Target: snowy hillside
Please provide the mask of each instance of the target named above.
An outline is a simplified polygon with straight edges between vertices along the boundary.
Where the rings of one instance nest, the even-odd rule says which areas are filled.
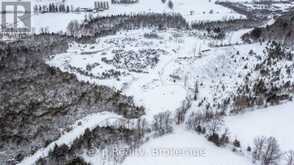
[[[171,111],[175,120],[177,112],[183,108],[187,102],[191,102],[189,109],[186,113],[187,123],[193,118],[193,114],[199,112],[212,111],[228,113],[234,111],[235,105],[234,101],[228,105],[224,105],[227,99],[238,95],[239,90],[244,84],[244,77],[251,75],[250,80],[254,83],[257,72],[256,67],[268,58],[265,52],[267,45],[266,43],[255,43],[251,44],[245,43],[241,40],[241,36],[252,29],[244,29],[228,33],[224,39],[220,40],[213,38],[203,31],[191,30],[186,31],[171,29],[163,31],[146,28],[145,29],[126,31],[121,31],[117,34],[98,38],[94,44],[81,44],[73,43],[66,53],[61,54],[54,56],[48,60],[48,64],[77,75],[79,80],[99,84],[110,86],[120,90],[125,94],[133,97],[136,104],[146,107],[146,113],[145,117],[149,123],[153,122],[153,115],[167,111]],[[224,117],[225,121],[224,128],[228,128],[229,132],[229,136],[232,140],[236,138],[240,140],[243,147],[252,146],[253,139],[261,135],[275,137],[280,141],[287,142],[280,138],[281,133],[268,132],[263,128],[270,124],[261,120],[263,124],[256,128],[256,133],[250,133],[250,137],[245,135],[252,131],[250,127],[245,127],[245,123],[252,122],[262,115],[252,119],[244,117],[240,114],[232,117]],[[195,160],[185,159],[168,159],[160,157],[161,162],[154,158],[153,163],[165,162],[164,164],[175,161],[190,163],[199,162],[206,164],[210,164],[214,161],[218,162],[227,161],[226,156],[233,157],[226,154],[219,159],[213,159],[211,162],[206,159]],[[130,164],[134,162],[146,162],[146,157],[130,157],[123,163]],[[187,135],[183,132],[176,130],[174,134],[170,136],[172,142],[173,136],[185,139]],[[153,140],[142,146],[144,151],[152,149]],[[250,160],[240,160],[237,155],[235,159],[229,159],[236,162],[240,161],[246,164],[250,164]],[[276,127],[270,126],[272,131],[291,123],[282,123]],[[91,162],[101,158],[84,156],[85,159]],[[282,149],[286,151],[292,148],[290,143],[286,143],[286,149],[282,145]],[[160,145],[166,146],[165,140],[154,140]],[[193,100],[195,96],[195,84],[198,84],[197,99]],[[209,153],[216,153],[218,149],[209,148]],[[238,153],[249,159],[248,153]],[[196,141],[195,146],[200,145],[205,145]],[[243,133],[244,129],[243,127],[247,128],[248,132]],[[287,113],[281,113],[281,119]],[[182,143],[180,143],[174,147],[181,147]],[[270,112],[266,111],[268,115],[273,117]],[[291,65],[289,61],[285,66]],[[284,108],[292,107],[290,104]],[[280,78],[285,77],[281,73]],[[231,151],[229,146],[226,150]],[[288,79],[283,79],[282,83]],[[260,129],[264,131],[257,131]],[[237,164],[233,162],[230,164]]]
[[[4,126],[0,133],[0,164],[41,165],[66,165],[70,164],[89,165],[150,165],[197,164],[206,165],[294,165],[294,135],[292,129],[294,113],[294,53],[293,42],[286,39],[281,42],[264,35],[269,34],[283,34],[282,29],[291,29],[292,24],[274,22],[280,18],[292,20],[291,10],[293,6],[292,1],[251,1],[235,0],[225,1],[203,0],[162,0],[116,1],[106,0],[101,7],[94,6],[95,0],[33,0],[32,5],[33,13],[31,18],[34,35],[28,33],[18,38],[16,33],[7,35],[8,39],[0,43],[0,123]]]
[[[231,116],[225,119],[225,123],[229,128],[231,132],[232,136],[236,136],[246,145],[252,145],[254,138],[260,136],[272,136],[276,137],[280,144],[282,149],[286,151],[290,150],[294,148],[293,139],[293,132],[288,132],[289,126],[293,125],[293,112],[294,114],[293,107],[294,107],[293,102],[285,103],[284,104],[266,108],[260,109],[236,116]]]

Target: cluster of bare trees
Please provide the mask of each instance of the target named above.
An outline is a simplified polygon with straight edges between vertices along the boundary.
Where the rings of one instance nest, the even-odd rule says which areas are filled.
[[[281,158],[282,154],[279,146],[277,140],[273,137],[265,138],[267,137],[257,137],[254,141],[254,151],[253,149],[252,157],[254,161],[258,160],[259,161],[263,164],[261,165],[273,165],[278,164],[278,163]]]
[[[229,133],[227,129],[224,129],[224,122],[222,118],[222,114],[218,112],[216,112],[205,110],[207,111],[201,112],[195,112],[190,115],[188,119],[186,124],[189,129],[192,129],[200,134],[202,134],[206,136],[208,140],[215,144],[215,145],[220,146],[224,145],[230,142],[229,139]]]
[[[163,112],[156,115],[154,117],[152,125],[152,130],[154,131],[154,135],[157,136],[161,136],[165,134],[169,133],[173,131],[173,126],[172,128],[173,120],[172,122],[171,112],[167,111],[165,112]]]
[[[77,36],[79,29],[80,24],[79,23],[77,20],[74,20],[70,21],[70,22],[67,26],[67,33],[72,36]]]
[[[282,162],[287,163],[284,165],[294,165],[294,151],[291,150],[287,152],[282,152],[276,138],[272,137],[258,137],[254,139],[254,146],[252,154],[252,158],[254,162],[258,161],[261,162],[262,165],[276,165],[280,164],[282,159],[285,160]]]

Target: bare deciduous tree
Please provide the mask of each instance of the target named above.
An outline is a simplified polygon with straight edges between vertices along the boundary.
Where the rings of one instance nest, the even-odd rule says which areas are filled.
[[[254,149],[253,156],[254,161],[258,160],[262,162],[260,163],[263,165],[277,165],[282,155],[280,149],[279,144],[278,146],[277,140],[273,137],[266,138],[264,137],[259,137],[254,140],[254,145],[255,145]]]
[[[199,91],[198,84],[198,82],[195,83],[194,96],[194,100],[197,100]]]
[[[253,155],[252,155],[254,160],[260,160],[262,155],[263,149],[266,142],[266,138],[264,137],[258,137],[254,139],[254,148]]]
[[[294,151],[292,150],[290,151],[288,151],[285,156],[286,161],[286,165],[294,165]]]
[[[180,124],[184,122],[185,120],[185,116],[187,111],[191,106],[192,105],[191,100],[189,97],[186,97],[186,99],[182,101],[182,105],[181,107],[177,109],[175,119],[176,117],[176,124]]]
[[[218,131],[220,130],[224,123],[224,121],[219,117],[214,117],[214,119],[213,117],[209,123],[208,123],[207,127],[210,134],[214,134]]]
[[[172,132],[173,128],[172,130],[172,125],[171,112],[167,111],[167,112],[160,113],[154,116],[153,124],[152,125],[153,131],[154,131],[156,136],[159,136]]]
[[[282,154],[281,153],[280,148],[278,144],[276,139],[273,137],[269,137],[266,142],[267,142],[265,146],[265,148],[262,161],[263,165],[274,165],[278,164],[278,162],[280,159]]]
[[[77,20],[74,20],[70,22],[67,27],[67,31],[70,35],[74,36],[78,35],[75,33],[77,33],[79,28],[79,24]]]

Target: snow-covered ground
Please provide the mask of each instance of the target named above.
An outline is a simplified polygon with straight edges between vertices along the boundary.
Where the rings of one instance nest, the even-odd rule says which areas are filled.
[[[38,14],[34,15],[31,17],[32,23],[32,27],[34,32],[36,33],[40,33],[42,29],[46,29],[48,32],[52,32],[56,33],[61,32],[66,32],[67,25],[68,25],[70,21],[75,20],[82,22],[85,18],[86,15],[88,15],[88,13],[61,13],[63,14],[57,13],[48,13],[44,14]]]
[[[136,105],[143,105],[146,109],[146,118],[150,122],[155,114],[166,111],[175,112],[187,97],[192,97],[196,81],[200,85],[199,89],[198,100],[193,102],[189,112],[201,111],[210,103],[211,109],[215,109],[216,105],[236,91],[244,81],[244,76],[248,74],[262,58],[265,45],[257,43],[251,44],[244,44],[239,37],[252,29],[244,29],[227,34],[225,40],[214,40],[206,36],[203,31],[182,31],[171,29],[164,31],[159,31],[152,29],[140,29],[129,31],[122,31],[114,35],[98,38],[95,44],[81,44],[73,43],[66,53],[54,55],[46,62],[50,65],[75,74],[79,80],[89,82],[100,85],[104,85],[118,89],[128,96],[133,96]],[[234,153],[227,148],[220,148],[208,142],[204,137],[180,127],[176,127],[174,133],[156,139],[152,139],[137,150],[145,155],[131,155],[124,161],[123,165],[144,164],[191,164],[212,165],[216,164],[223,165],[245,165],[253,164],[243,155]],[[283,150],[294,149],[294,134],[285,127],[294,125],[291,119],[294,114],[293,108],[294,104],[290,102],[283,105],[267,108],[235,116],[225,117],[225,124],[229,129],[232,137],[236,137],[241,141],[241,145],[252,145],[253,139],[257,136],[273,136],[277,138]],[[167,1],[164,5],[161,0],[141,0],[136,4],[123,5],[119,4],[112,5],[110,9],[96,14],[103,16],[110,15],[144,13],[151,12],[161,13],[174,12],[182,14],[190,22],[245,18],[231,10],[215,4],[213,0],[173,0],[174,6],[172,10],[168,8]],[[118,115],[107,113],[99,113],[81,119],[81,124],[76,123],[71,131],[63,134],[61,138],[51,144],[46,148],[40,150],[30,157],[26,158],[21,164],[30,164],[39,158],[47,155],[49,150],[53,148],[55,144],[69,144],[84,132],[86,128],[92,129],[101,124],[107,119],[121,119]],[[87,13],[47,13],[32,16],[33,27],[39,32],[41,28],[47,28],[51,32],[65,31],[67,24],[73,19],[82,21]],[[154,149],[172,151],[185,149],[203,151],[201,156],[182,155],[178,156],[162,155],[154,155]],[[67,0],[66,4],[82,7],[91,7],[95,0]],[[87,161],[95,163],[100,157],[84,157]],[[35,0],[36,3],[46,3],[49,1],[39,0]],[[200,100],[205,100],[203,105],[199,106]]]
[[[255,55],[249,55],[249,51],[258,48],[255,53],[262,55],[264,45],[256,44],[244,44],[226,47],[209,47],[210,44],[241,43],[240,35],[249,30],[236,31],[229,36],[223,41],[215,41],[207,38],[203,38],[201,32],[181,32],[176,30],[160,31],[153,31],[149,29],[142,29],[133,31],[123,31],[116,35],[99,38],[95,44],[87,45],[83,45],[73,44],[67,53],[54,56],[48,62],[48,64],[76,74],[80,80],[87,81],[98,84],[113,87],[122,90],[124,94],[134,97],[136,104],[146,107],[147,116],[152,118],[153,115],[167,110],[174,111],[181,106],[183,100],[193,92],[195,83],[197,81],[202,84],[199,94],[201,98],[206,98],[208,102],[213,102],[218,101],[227,96],[237,88],[243,80],[243,76],[247,74],[255,65],[258,62]],[[155,51],[159,52],[157,62],[154,66],[149,65],[146,55],[139,56],[142,52]],[[106,73],[111,71],[121,72],[119,76],[102,77]],[[147,67],[142,68],[141,72],[135,72],[131,70],[133,65],[137,67],[147,65]],[[151,33],[158,35],[158,38],[146,38],[145,35]],[[124,53],[133,53],[134,55],[129,58],[128,56],[117,58]],[[227,90],[221,90],[222,84]],[[120,61],[113,64],[113,60]],[[132,61],[132,58],[139,58]],[[89,66],[94,66],[90,70]],[[245,65],[248,68],[244,69]]]
[[[225,124],[229,129],[233,137],[237,137],[240,140],[243,147],[252,146],[254,138],[261,136],[265,136],[268,137],[272,136],[276,138],[281,147],[284,152],[294,148],[294,134],[292,130],[292,126],[294,125],[294,102],[289,102],[281,105],[274,106],[266,108],[260,109],[256,109],[236,116],[232,116],[225,118]]]
[[[242,156],[232,152],[226,149],[220,148],[209,142],[203,137],[197,134],[187,130],[184,130],[184,128],[177,128],[174,133],[155,139],[151,140],[142,146],[136,151],[132,154],[124,161],[123,165],[138,165],[136,164],[145,165],[149,164],[156,165],[179,165],[177,164],[194,165],[196,164],[203,165],[252,165],[251,161],[246,158]]]
[[[192,54],[185,51],[191,51],[193,42],[188,42],[190,37],[177,37],[178,31],[160,32],[158,33],[159,37],[158,39],[146,39],[143,34],[152,33],[152,30],[145,29],[147,30],[141,30],[126,32],[122,32],[118,35],[99,38],[96,44],[90,45],[74,45],[69,49],[67,53],[56,56],[47,63],[50,65],[56,66],[66,71],[71,71],[68,66],[69,65],[86,70],[88,64],[95,64],[99,65],[95,67],[89,72],[95,75],[102,75],[103,73],[112,69],[121,72],[123,75],[116,78],[97,79],[74,72],[82,80],[113,87],[120,89],[127,95],[134,96],[135,102],[139,105],[144,105],[147,109],[148,116],[152,116],[160,112],[169,110],[172,111],[181,105],[181,101],[184,100],[187,93],[183,81],[173,82],[170,76],[179,65],[175,62],[176,58],[183,56],[191,56]],[[114,51],[118,50],[139,52],[151,50],[155,48],[158,49],[160,53],[158,59],[158,63],[154,67],[148,66],[147,68],[143,68],[144,73],[133,72],[128,68],[108,64],[103,59],[111,60],[115,55]],[[140,62],[144,64],[145,56],[142,56]],[[136,61],[130,61],[129,63],[133,62],[139,65]],[[188,39],[185,43],[184,38]],[[85,54],[86,52],[90,54]]]
[[[105,85],[119,89],[125,94],[134,97],[136,105],[143,105],[146,109],[146,117],[150,122],[154,115],[168,110],[173,112],[182,105],[182,101],[193,94],[195,82],[200,83],[198,100],[190,108],[190,112],[202,110],[206,105],[198,106],[199,101],[205,98],[207,103],[217,103],[228,97],[232,93],[242,84],[244,76],[253,69],[256,63],[260,62],[256,56],[262,57],[265,45],[257,43],[253,44],[244,44],[240,39],[241,35],[251,29],[246,29],[234,32],[229,35],[222,41],[205,37],[204,32],[194,31],[180,31],[171,29],[164,31],[158,31],[150,29],[139,29],[141,30],[123,31],[115,35],[98,38],[95,44],[72,44],[69,50],[65,53],[53,56],[47,62],[49,65],[58,67],[65,71],[71,72],[77,75],[78,79],[101,85]],[[212,144],[207,142],[205,138],[181,128],[176,130],[172,135],[168,135],[151,141],[143,145],[140,149],[145,151],[157,146],[166,147],[206,147],[206,157],[188,158],[175,157],[171,158],[163,157],[159,158],[149,157],[132,156],[128,157],[124,163],[127,165],[131,165],[138,162],[145,162],[149,161],[149,164],[166,164],[172,162],[179,162],[189,164],[197,163],[207,165],[218,163],[225,164],[251,164],[249,160],[241,155],[237,155],[228,149],[218,148]],[[121,75],[100,78],[104,73],[108,73],[109,70],[120,71]],[[91,157],[83,156],[87,161],[91,162],[98,161],[99,157]],[[222,45],[230,43],[234,44],[230,46],[213,47],[210,45]],[[136,72],[132,70],[134,64],[138,70],[141,68],[141,72]],[[146,37],[146,34],[155,34],[156,37],[150,38]],[[154,56],[158,57],[157,63],[153,64],[154,60]],[[249,54],[250,50],[254,50],[254,54]],[[149,51],[156,48],[156,51]],[[126,51],[127,56],[123,56]]]

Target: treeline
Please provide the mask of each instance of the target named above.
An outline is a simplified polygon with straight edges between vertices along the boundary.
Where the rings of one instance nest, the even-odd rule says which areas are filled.
[[[247,28],[253,28],[259,26],[263,24],[263,21],[258,21],[250,19],[227,19],[229,20],[209,21],[210,22],[206,21],[193,22],[191,25],[192,29],[203,30],[212,31],[210,30],[216,29],[220,29],[223,31],[233,31],[242,29]]]
[[[34,12],[37,13],[47,13],[45,12],[54,13],[60,13],[58,12],[66,13],[64,12],[68,13],[73,11],[73,7],[68,5],[62,4],[49,3],[49,5],[35,5],[33,8]]]
[[[290,10],[290,12],[283,15],[277,18],[275,22],[271,25],[267,25],[266,27],[259,27],[255,28],[250,32],[242,36],[243,40],[248,41],[246,42],[265,41],[279,41],[288,46],[293,47],[294,39],[294,31],[293,33],[294,25],[294,12]]]
[[[105,17],[90,18],[82,23],[80,25],[77,21],[73,21],[68,25],[67,30],[68,34],[72,35],[76,37],[82,37],[86,36],[97,37],[104,36],[110,34],[114,34],[121,30],[129,30],[143,28],[154,28],[163,29],[170,28],[185,29],[189,28],[189,26],[185,19],[179,14],[168,14],[164,13],[164,14],[149,13],[147,14],[125,15],[121,15]]]
[[[191,28],[194,29],[203,31],[207,32],[207,35],[206,36],[210,38],[220,40],[224,39],[227,34],[228,33],[242,29],[246,28],[251,28],[255,27],[260,26],[265,22],[261,21],[258,21],[250,19],[227,19],[229,20],[210,21],[204,21],[194,22],[191,24]],[[224,46],[226,45],[221,45]]]

